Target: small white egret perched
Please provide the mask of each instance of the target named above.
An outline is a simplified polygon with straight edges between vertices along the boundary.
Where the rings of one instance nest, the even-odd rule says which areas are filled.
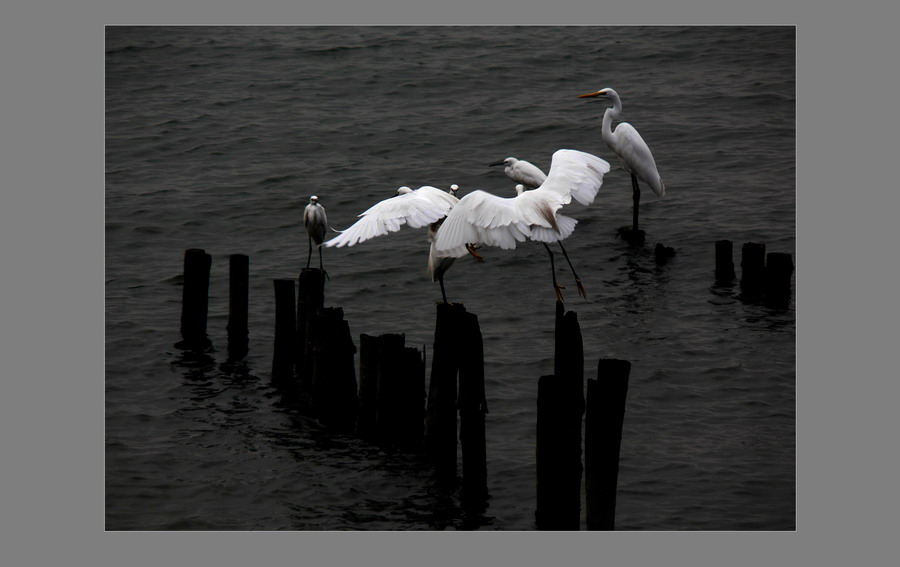
[[[598,91],[579,95],[579,98],[597,97],[610,100],[613,106],[606,109],[603,116],[601,128],[602,138],[620,159],[624,168],[631,176],[633,191],[633,218],[632,231],[637,232],[640,200],[640,189],[638,185],[638,179],[649,185],[656,194],[661,197],[665,195],[665,186],[657,170],[656,164],[649,147],[634,127],[628,123],[622,121],[613,131],[611,127],[612,121],[620,116],[622,109],[621,99],[615,90],[607,87]]]
[[[512,157],[508,157],[502,160],[488,165],[493,166],[504,165],[504,173],[515,182],[531,188],[537,188],[546,180],[547,176],[541,169],[529,162]]]
[[[510,249],[529,238],[543,243],[550,254],[554,288],[558,299],[562,300],[561,287],[556,282],[552,253],[546,243],[562,241],[572,233],[577,220],[557,214],[557,210],[574,199],[585,206],[591,203],[602,185],[603,177],[610,169],[609,163],[598,157],[578,150],[562,149],[553,154],[550,171],[545,181],[536,189],[527,191],[517,186],[517,197],[503,198],[478,190],[469,193],[450,211],[435,239],[438,256],[461,256],[460,249],[464,243],[476,243]],[[576,273],[579,292],[585,298],[586,293]]]
[[[476,258],[481,259],[469,246],[461,245],[452,257],[436,257],[433,243],[434,237],[445,217],[459,201],[455,195],[458,189],[457,185],[452,185],[450,191],[446,192],[432,186],[423,186],[415,190],[405,186],[398,189],[396,196],[377,203],[359,215],[359,220],[337,236],[323,243],[328,247],[352,246],[363,241],[397,231],[405,224],[413,228],[429,227],[428,239],[432,244],[428,264],[428,271],[432,276],[432,280],[440,283],[443,299],[447,302],[443,281],[443,275],[457,257],[465,255],[467,249]]]
[[[309,252],[307,264],[308,269],[311,259],[313,241],[315,243],[319,251],[320,269],[324,272],[322,257],[321,245],[327,230],[327,219],[324,207],[318,203],[318,197],[314,195],[310,197],[310,201],[304,210],[303,221],[309,237]]]

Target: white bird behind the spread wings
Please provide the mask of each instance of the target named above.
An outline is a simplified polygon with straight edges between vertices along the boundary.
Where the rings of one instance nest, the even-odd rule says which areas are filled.
[[[547,176],[541,169],[527,161],[518,159],[514,157],[508,157],[503,160],[491,164],[489,166],[504,165],[504,173],[511,179],[516,182],[532,188],[538,187],[546,181]]]
[[[599,157],[575,150],[565,149],[554,152],[548,177],[537,189],[522,192],[515,197],[503,198],[478,190],[465,195],[448,215],[435,238],[435,244],[439,255],[460,257],[466,253],[465,244],[474,243],[510,249],[529,238],[543,242],[554,242],[568,237],[574,229],[575,219],[555,214],[560,208],[574,200],[584,205],[592,203],[603,182],[603,177],[610,169],[609,163]]]

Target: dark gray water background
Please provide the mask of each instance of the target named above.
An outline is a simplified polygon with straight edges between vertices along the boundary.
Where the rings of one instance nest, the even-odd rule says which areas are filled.
[[[490,163],[512,154],[547,169],[555,149],[574,148],[594,153],[614,165],[593,205],[566,209],[580,223],[566,245],[592,300],[578,299],[568,271],[557,271],[583,329],[586,375],[593,377],[599,357],[632,361],[619,474],[617,530],[790,530],[795,528],[795,303],[778,310],[742,298],[740,286],[715,285],[714,241],[734,240],[737,264],[742,242],[764,242],[772,252],[795,252],[795,30],[785,27],[108,27],[106,42],[106,528],[116,530],[534,530],[537,377],[552,373],[554,299],[544,249],[530,242],[513,251],[485,248],[486,263],[459,260],[447,275],[448,295],[479,316],[486,352],[488,507],[477,515],[462,509],[458,493],[437,488],[426,463],[413,456],[387,452],[352,436],[334,434],[283,401],[270,381],[274,316],[272,279],[296,277],[308,250],[300,216],[310,194],[318,194],[335,229],[349,226],[358,214],[402,185],[451,185],[513,196],[513,185]],[[410,345],[431,347],[439,289],[425,274],[428,247],[423,231],[406,230],[347,249],[326,249],[326,304],[342,307],[354,335],[402,332]],[[623,98],[623,119],[636,126],[651,146],[669,194],[660,200],[646,190],[640,211],[647,244],[636,248],[614,236],[631,219],[630,181],[599,136],[604,103],[575,97],[608,85]],[[212,254],[208,328],[215,350],[200,357],[178,349],[183,251],[196,246]],[[243,364],[225,365],[229,254],[250,256],[250,352]],[[660,266],[652,254],[656,242],[675,248],[676,257]]]

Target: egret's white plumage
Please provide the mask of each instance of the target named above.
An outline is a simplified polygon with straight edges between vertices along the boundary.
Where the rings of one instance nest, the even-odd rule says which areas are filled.
[[[577,150],[563,149],[554,152],[549,174],[545,182],[536,189],[522,192],[514,198],[504,198],[479,190],[474,191],[463,197],[447,216],[435,240],[439,255],[458,256],[464,255],[465,249],[460,252],[460,247],[467,243],[476,243],[510,249],[530,237],[545,242],[550,233],[538,229],[551,229],[555,235],[551,241],[570,235],[572,226],[567,220],[560,226],[556,212],[562,206],[570,203],[573,198],[584,206],[591,203],[602,185],[603,175],[610,170],[609,163],[598,157]]]
[[[359,215],[359,220],[337,236],[325,242],[325,246],[330,247],[352,246],[360,242],[400,230],[404,224],[412,228],[421,228],[443,219],[459,200],[450,193],[431,186],[423,186],[414,191],[407,187],[399,188],[396,196],[377,203]]]
[[[528,187],[535,188],[543,184],[547,177],[545,173],[538,167],[524,160],[520,160],[514,157],[507,157],[507,158],[488,165],[493,166],[504,165],[504,172],[509,178],[518,183]]]
[[[603,116],[601,127],[602,138],[619,158],[625,170],[631,174],[634,197],[633,226],[631,230],[638,230],[638,210],[640,198],[640,191],[637,181],[639,179],[649,186],[660,197],[665,196],[665,185],[658,172],[656,164],[649,147],[637,131],[630,123],[620,122],[614,130],[611,122],[620,116],[622,109],[621,99],[615,90],[610,88],[605,88],[598,91],[579,95],[579,99],[593,97],[606,99],[612,102],[613,106],[606,109]]]
[[[468,242],[510,249],[529,238],[544,243],[557,242],[571,235],[577,220],[556,213],[573,199],[584,205],[592,203],[603,182],[603,177],[610,169],[609,163],[598,157],[578,150],[562,149],[553,154],[550,171],[545,180],[537,189],[526,191],[517,189],[517,197],[504,198],[479,190],[474,191],[464,196],[448,215],[435,238],[435,245],[439,255],[459,257],[466,251],[459,248]],[[554,286],[560,299],[559,286],[556,286],[554,273]],[[579,280],[579,293],[585,294]]]
[[[308,269],[311,259],[313,241],[319,251],[320,267],[323,271],[321,244],[322,244],[327,230],[327,218],[324,207],[318,201],[318,197],[314,195],[310,197],[310,203],[304,208],[303,220],[309,239],[309,252],[307,266]]]
[[[428,227],[428,239],[431,244],[427,269],[433,280],[440,282],[443,297],[446,303],[446,297],[443,284],[443,275],[458,256],[466,255],[467,249],[465,243],[453,250],[453,254],[440,257],[436,254],[434,246],[435,235],[447,215],[460,200],[455,196],[458,186],[452,185],[449,193],[431,186],[423,186],[415,190],[404,186],[397,189],[397,195],[377,203],[359,215],[359,220],[337,236],[323,243],[328,247],[352,246],[363,241],[397,231],[404,225],[414,228]],[[472,250],[468,251],[479,258]]]

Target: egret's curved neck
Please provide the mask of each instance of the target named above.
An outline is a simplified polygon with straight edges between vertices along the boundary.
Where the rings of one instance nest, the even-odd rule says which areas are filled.
[[[621,100],[616,96],[611,98],[613,105],[612,107],[606,109],[602,121],[602,135],[605,141],[612,137],[613,133],[612,124],[613,120],[618,118],[622,109]]]

